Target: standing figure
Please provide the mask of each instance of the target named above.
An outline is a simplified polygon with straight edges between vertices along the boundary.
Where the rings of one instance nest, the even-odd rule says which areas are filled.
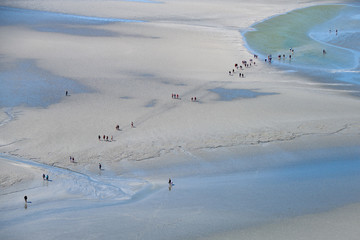
[[[99,168],[101,171],[102,165],[101,167],[101,163],[99,163]]]
[[[24,197],[25,203],[27,203],[28,196],[27,198],[26,194]]]

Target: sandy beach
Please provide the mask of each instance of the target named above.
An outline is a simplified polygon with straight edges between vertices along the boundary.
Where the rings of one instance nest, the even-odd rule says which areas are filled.
[[[310,162],[321,163],[332,156],[338,156],[328,166],[346,156],[352,169],[358,169],[360,137],[359,87],[346,82],[319,81],[298,71],[294,71],[268,64],[261,59],[256,59],[246,46],[243,34],[255,23],[292,10],[323,4],[345,4],[351,1],[246,1],[219,0],[201,1],[55,1],[37,0],[33,1],[0,1],[0,11],[18,18],[1,18],[0,31],[0,60],[1,80],[8,90],[1,90],[0,113],[0,238],[5,239],[32,239],[38,230],[49,239],[101,238],[122,239],[307,239],[338,239],[341,235],[348,239],[356,239],[358,232],[359,193],[353,191],[357,186],[358,174],[346,168],[340,175],[329,170],[329,175],[316,178],[316,172],[305,181],[315,178],[314,183],[335,199],[326,201],[321,208],[311,201],[290,211],[281,210],[281,202],[266,207],[277,209],[274,213],[254,214],[261,211],[255,204],[243,217],[238,217],[248,202],[254,202],[251,194],[243,204],[240,195],[247,196],[247,182],[260,197],[262,192],[272,193],[269,179],[278,181],[273,170],[288,166],[304,166]],[[240,71],[233,66],[251,58],[257,63]],[[334,191],[352,185],[341,200]],[[32,202],[24,211],[23,197],[26,193]],[[52,181],[45,184],[41,178],[42,173],[49,174]],[[167,181],[170,176],[176,182],[172,189],[168,189]],[[232,175],[234,182],[243,182],[235,186],[225,185]],[[96,233],[94,226],[103,222],[104,229]],[[304,190],[304,196],[310,196],[316,189]],[[333,228],[339,219],[345,220],[341,226]],[[206,196],[213,200],[199,204]],[[275,190],[283,192],[292,185]],[[301,186],[300,181],[294,181],[294,186]],[[341,184],[333,188],[335,179]],[[234,213],[231,206],[239,204]],[[209,220],[209,216],[217,216],[216,220]],[[99,171],[98,163],[102,164],[103,171]],[[301,194],[301,190],[295,190],[294,194]],[[72,229],[74,222],[79,228]],[[285,174],[292,169],[283,169]],[[330,229],[338,233],[329,234]]]

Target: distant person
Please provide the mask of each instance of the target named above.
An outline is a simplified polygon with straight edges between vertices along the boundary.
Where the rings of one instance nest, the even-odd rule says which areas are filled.
[[[99,163],[99,164],[99,168],[101,171],[102,167],[101,163]]]
[[[48,181],[49,180],[49,176],[47,174],[46,176],[46,180]]]
[[[45,179],[45,174],[42,175],[43,179],[44,181]]]
[[[131,124],[131,128],[134,128],[134,125],[132,121]]]
[[[68,96],[68,91],[66,91],[66,96]]]
[[[24,197],[25,203],[27,203],[28,197],[25,195]]]
[[[168,183],[171,184],[172,184],[172,182],[171,178],[169,178]]]
[[[326,50],[324,48],[323,50],[323,54],[326,54]]]

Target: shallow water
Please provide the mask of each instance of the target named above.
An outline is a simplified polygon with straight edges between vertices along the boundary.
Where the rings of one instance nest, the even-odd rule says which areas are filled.
[[[123,22],[121,23],[143,22],[142,20],[97,17],[93,16],[86,16],[44,11],[24,9],[7,7],[0,7],[0,26],[13,26],[15,25],[24,27],[28,27],[36,31],[43,32],[49,32],[81,36],[94,37],[102,36],[105,37],[111,37],[119,35],[113,31],[95,28],[94,26],[114,23]]]
[[[2,65],[0,72],[0,108],[9,107],[21,106],[21,105],[29,107],[47,107],[52,104],[59,102],[65,96],[65,92],[69,91],[70,95],[73,94],[86,92],[90,92],[91,90],[73,80],[59,76],[57,76],[45,70],[41,69],[36,66],[35,61],[29,60],[25,60],[10,64]]]
[[[209,89],[209,91],[218,94],[219,98],[219,101],[231,101],[236,99],[245,98],[255,98],[259,96],[273,95],[278,93],[274,93],[258,92],[257,90],[253,89],[254,90],[244,89],[230,89],[220,88],[216,88],[214,89]]]
[[[193,171],[196,164],[200,164],[197,169],[198,173],[185,177],[173,178],[175,185],[169,190],[166,178],[163,183],[145,182],[140,176],[128,179],[106,172],[101,175],[76,173],[34,163],[28,160],[9,159],[6,161],[16,161],[46,170],[50,172],[53,180],[44,186],[39,175],[39,184],[33,188],[15,191],[4,194],[0,193],[0,235],[6,239],[11,238],[33,239],[38,235],[53,239],[62,239],[66,236],[73,238],[142,239],[195,239],[201,236],[208,236],[219,232],[250,227],[284,218],[325,211],[359,201],[360,195],[358,188],[360,165],[360,149],[356,146],[350,147],[301,151],[287,153],[281,152],[252,157],[251,162],[257,159],[264,164],[255,169],[242,169],[241,162],[251,160],[247,158],[229,159],[220,159],[218,166],[216,162],[206,164],[196,161],[174,169],[168,169],[169,175],[179,171]],[[133,191],[128,198],[117,198],[119,188],[111,186],[121,186],[121,196],[128,188]],[[84,186],[88,185],[102,191],[101,195],[93,194]],[[267,159],[275,159],[282,164],[275,166],[266,166]],[[26,193],[32,203],[24,209],[23,197]],[[134,181],[143,187],[134,188],[130,186]],[[148,174],[156,176],[156,172],[143,172],[142,176]]]
[[[324,5],[295,10],[286,14],[277,16],[254,25],[254,31],[249,31],[244,34],[248,47],[254,52],[258,54],[264,59],[268,56],[272,54],[272,63],[279,66],[283,66],[298,70],[310,75],[330,80],[341,81],[350,83],[360,85],[359,68],[360,50],[359,52],[360,24],[360,5]],[[324,49],[327,54],[322,54]],[[278,55],[282,56],[278,60]],[[290,49],[294,50],[293,54]]]
[[[14,62],[7,59],[7,56],[2,55],[0,70],[0,108],[20,106],[35,107],[47,107],[52,104],[59,102],[65,95],[65,91],[69,91],[70,94],[82,93],[92,91],[88,87],[81,85],[72,79],[56,75],[38,67],[35,60],[27,59],[18,59]],[[100,29],[93,27],[95,26],[120,22],[124,23],[143,22],[138,20],[115,18],[107,18],[91,16],[85,16],[61,13],[25,9],[6,7],[0,6],[0,26],[16,26],[28,28],[38,32],[46,32],[91,37],[111,37],[119,35],[109,30]]]

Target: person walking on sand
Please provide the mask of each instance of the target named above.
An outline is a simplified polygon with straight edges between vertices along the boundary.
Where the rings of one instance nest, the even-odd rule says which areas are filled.
[[[131,124],[131,128],[134,128],[134,125],[132,121]]]
[[[42,175],[43,179],[44,181],[45,179],[45,174]]]
[[[99,170],[101,170],[101,167],[102,169],[101,163],[99,163]]]
[[[25,203],[27,203],[28,196],[27,198],[26,194],[24,197]]]

